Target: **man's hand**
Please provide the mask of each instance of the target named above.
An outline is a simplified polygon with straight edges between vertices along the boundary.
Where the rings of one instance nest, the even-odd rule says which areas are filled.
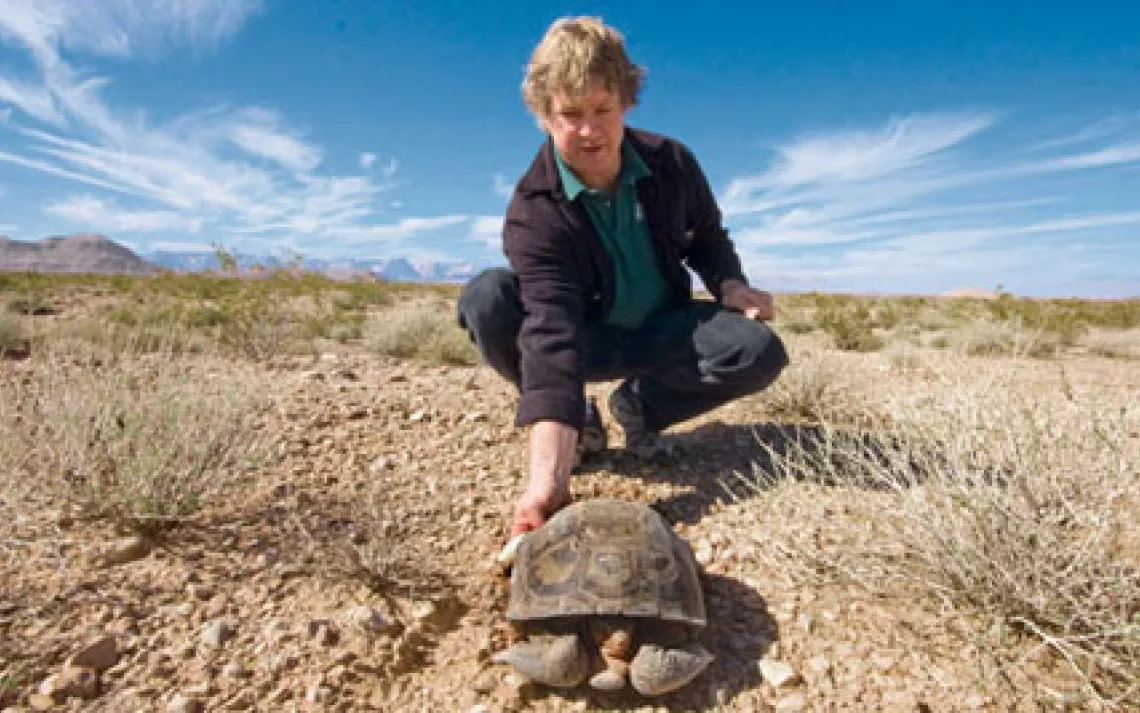
[[[770,293],[752,288],[740,280],[731,279],[723,282],[721,286],[721,303],[727,308],[740,312],[750,319],[765,321],[772,320],[775,315],[774,300]]]
[[[516,535],[525,533],[539,528],[555,513],[572,502],[572,495],[567,491],[556,493],[532,493],[529,489],[516,503],[509,539],[513,539]]]
[[[510,531],[510,538],[542,526],[550,516],[572,502],[569,486],[569,477],[574,461],[578,435],[576,428],[554,421],[539,421],[532,425],[529,436],[529,464],[530,472],[527,490],[517,502]]]

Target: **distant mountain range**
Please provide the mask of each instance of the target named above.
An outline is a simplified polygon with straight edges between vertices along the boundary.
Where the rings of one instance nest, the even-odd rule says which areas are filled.
[[[123,274],[145,274],[155,272],[155,266],[137,255],[129,249],[102,236],[83,234],[63,237],[53,237],[34,242],[16,241],[0,235],[0,270],[11,271],[108,273]]]
[[[138,253],[103,236],[87,234],[49,238],[39,241],[16,241],[0,235],[0,271],[117,273],[122,274],[147,274],[163,269],[181,272],[197,272],[220,269],[221,265],[217,253],[210,251],[159,251]],[[338,278],[370,276],[397,282],[465,282],[481,269],[470,262],[419,262],[401,258],[375,259],[317,259],[301,258],[300,263],[303,268]],[[285,267],[292,261],[279,258],[236,253],[234,257],[240,270],[250,270],[257,267]]]

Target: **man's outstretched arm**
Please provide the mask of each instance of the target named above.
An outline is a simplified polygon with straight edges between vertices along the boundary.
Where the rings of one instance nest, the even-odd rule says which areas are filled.
[[[553,514],[571,502],[569,479],[574,462],[578,437],[577,429],[561,422],[550,420],[541,420],[530,425],[528,440],[528,461],[529,477],[527,489],[516,504],[510,537],[538,528]]]

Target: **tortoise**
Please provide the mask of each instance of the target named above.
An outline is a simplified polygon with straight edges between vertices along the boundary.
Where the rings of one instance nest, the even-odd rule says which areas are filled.
[[[568,506],[519,542],[514,561],[507,617],[525,638],[495,655],[493,661],[510,665],[530,679],[553,687],[572,688],[587,680],[594,689],[609,691],[623,690],[628,682],[637,692],[651,697],[683,688],[710,664],[714,657],[696,640],[707,621],[698,570],[690,545],[676,534],[658,513],[646,505],[616,500],[593,499]]]

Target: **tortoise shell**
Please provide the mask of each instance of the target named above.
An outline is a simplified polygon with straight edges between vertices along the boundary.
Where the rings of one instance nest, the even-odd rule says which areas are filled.
[[[659,514],[644,504],[612,500],[589,500],[566,507],[521,542],[513,568],[508,619],[528,620],[573,616],[612,615],[636,617],[654,617],[703,627],[707,622],[697,565],[689,544],[676,534]]]

